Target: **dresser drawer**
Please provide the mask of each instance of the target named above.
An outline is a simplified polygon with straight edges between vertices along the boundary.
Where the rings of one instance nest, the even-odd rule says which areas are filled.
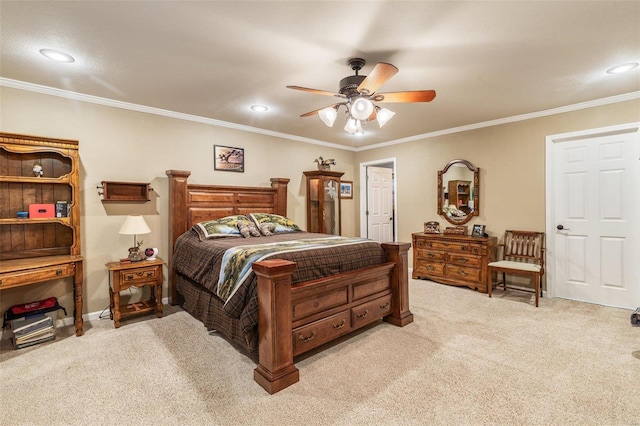
[[[417,258],[424,260],[431,261],[436,261],[445,262],[445,252],[441,251],[437,251],[425,249],[416,249],[416,254]]]
[[[141,269],[137,269],[134,271],[120,271],[120,277],[122,284],[133,284],[141,282],[147,282],[151,280],[157,280],[159,274],[158,270],[158,266],[153,266],[146,268]]]
[[[294,356],[298,355],[332,340],[341,335],[351,331],[350,316],[350,311],[347,310],[329,317],[298,328],[292,332],[292,336],[294,348]]]
[[[446,277],[449,278],[461,281],[474,282],[480,284],[481,269],[476,268],[454,265],[451,264],[446,266]]]
[[[448,241],[440,241],[437,240],[433,241],[426,241],[426,247],[431,249],[438,250],[451,251],[458,252],[462,252],[464,253],[469,252],[469,244],[464,242]]]
[[[414,267],[413,275],[422,276],[436,276],[445,277],[445,263],[433,263],[429,262],[419,261]]]
[[[66,277],[73,276],[75,272],[75,263],[67,263],[69,264],[54,265],[40,268],[36,268],[4,274],[0,274],[0,287],[5,288],[27,284],[52,280]]]
[[[482,258],[478,256],[469,255],[463,254],[451,253],[447,253],[446,260],[448,264],[452,264],[464,266],[480,267],[482,263]]]
[[[351,313],[352,325],[354,329],[377,320],[391,313],[391,295],[385,296],[358,306],[351,309]]]

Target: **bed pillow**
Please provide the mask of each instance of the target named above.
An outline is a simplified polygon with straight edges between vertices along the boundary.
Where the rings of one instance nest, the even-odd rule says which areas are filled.
[[[239,221],[237,226],[241,234],[244,238],[256,237],[260,237],[261,233],[253,222],[247,221]]]
[[[264,223],[272,223],[276,226],[272,233],[301,232],[301,229],[297,225],[297,224],[290,219],[280,215],[265,213],[252,213],[249,215],[251,218],[261,230],[260,225]]]
[[[242,215],[232,215],[219,219],[200,222],[194,225],[193,228],[198,234],[201,241],[205,239],[229,237],[241,237],[240,231],[238,228],[238,223],[242,222],[249,223],[249,217]]]

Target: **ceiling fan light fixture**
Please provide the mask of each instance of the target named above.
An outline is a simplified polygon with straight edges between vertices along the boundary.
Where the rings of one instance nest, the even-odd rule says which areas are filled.
[[[320,118],[328,127],[332,127],[337,117],[337,107],[328,107],[318,111],[318,114]]]
[[[372,113],[374,109],[373,103],[369,100],[363,97],[357,97],[352,103],[350,110],[350,113],[352,117],[358,120],[367,120]]]
[[[607,71],[608,74],[619,74],[632,70],[640,65],[636,62],[633,63],[628,63],[616,66],[609,69]]]
[[[362,126],[360,120],[358,120],[352,117],[348,117],[344,129],[347,132],[354,135],[358,133],[362,132]]]
[[[388,109],[384,108],[377,107],[377,118],[380,129],[381,128],[396,114],[392,111]]]
[[[74,62],[76,60],[72,56],[66,53],[59,51],[51,49],[40,49],[39,52],[44,56],[57,62],[70,63]]]

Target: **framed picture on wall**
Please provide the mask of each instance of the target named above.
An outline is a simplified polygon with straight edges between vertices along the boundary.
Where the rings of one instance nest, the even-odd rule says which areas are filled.
[[[244,172],[244,149],[224,146],[214,145],[214,170],[224,171]]]
[[[484,237],[485,225],[481,225],[477,224],[475,225],[473,225],[472,232],[472,236],[475,237]]]
[[[351,181],[341,181],[340,184],[340,198],[343,199],[352,199],[353,197],[353,182]]]

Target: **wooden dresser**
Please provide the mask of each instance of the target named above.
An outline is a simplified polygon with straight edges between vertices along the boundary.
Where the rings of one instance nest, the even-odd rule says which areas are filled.
[[[496,237],[476,237],[456,235],[413,233],[412,237],[413,245],[413,266],[412,279],[427,279],[441,283],[460,286],[466,286],[483,293],[487,292],[487,264],[494,260],[497,241]]]

